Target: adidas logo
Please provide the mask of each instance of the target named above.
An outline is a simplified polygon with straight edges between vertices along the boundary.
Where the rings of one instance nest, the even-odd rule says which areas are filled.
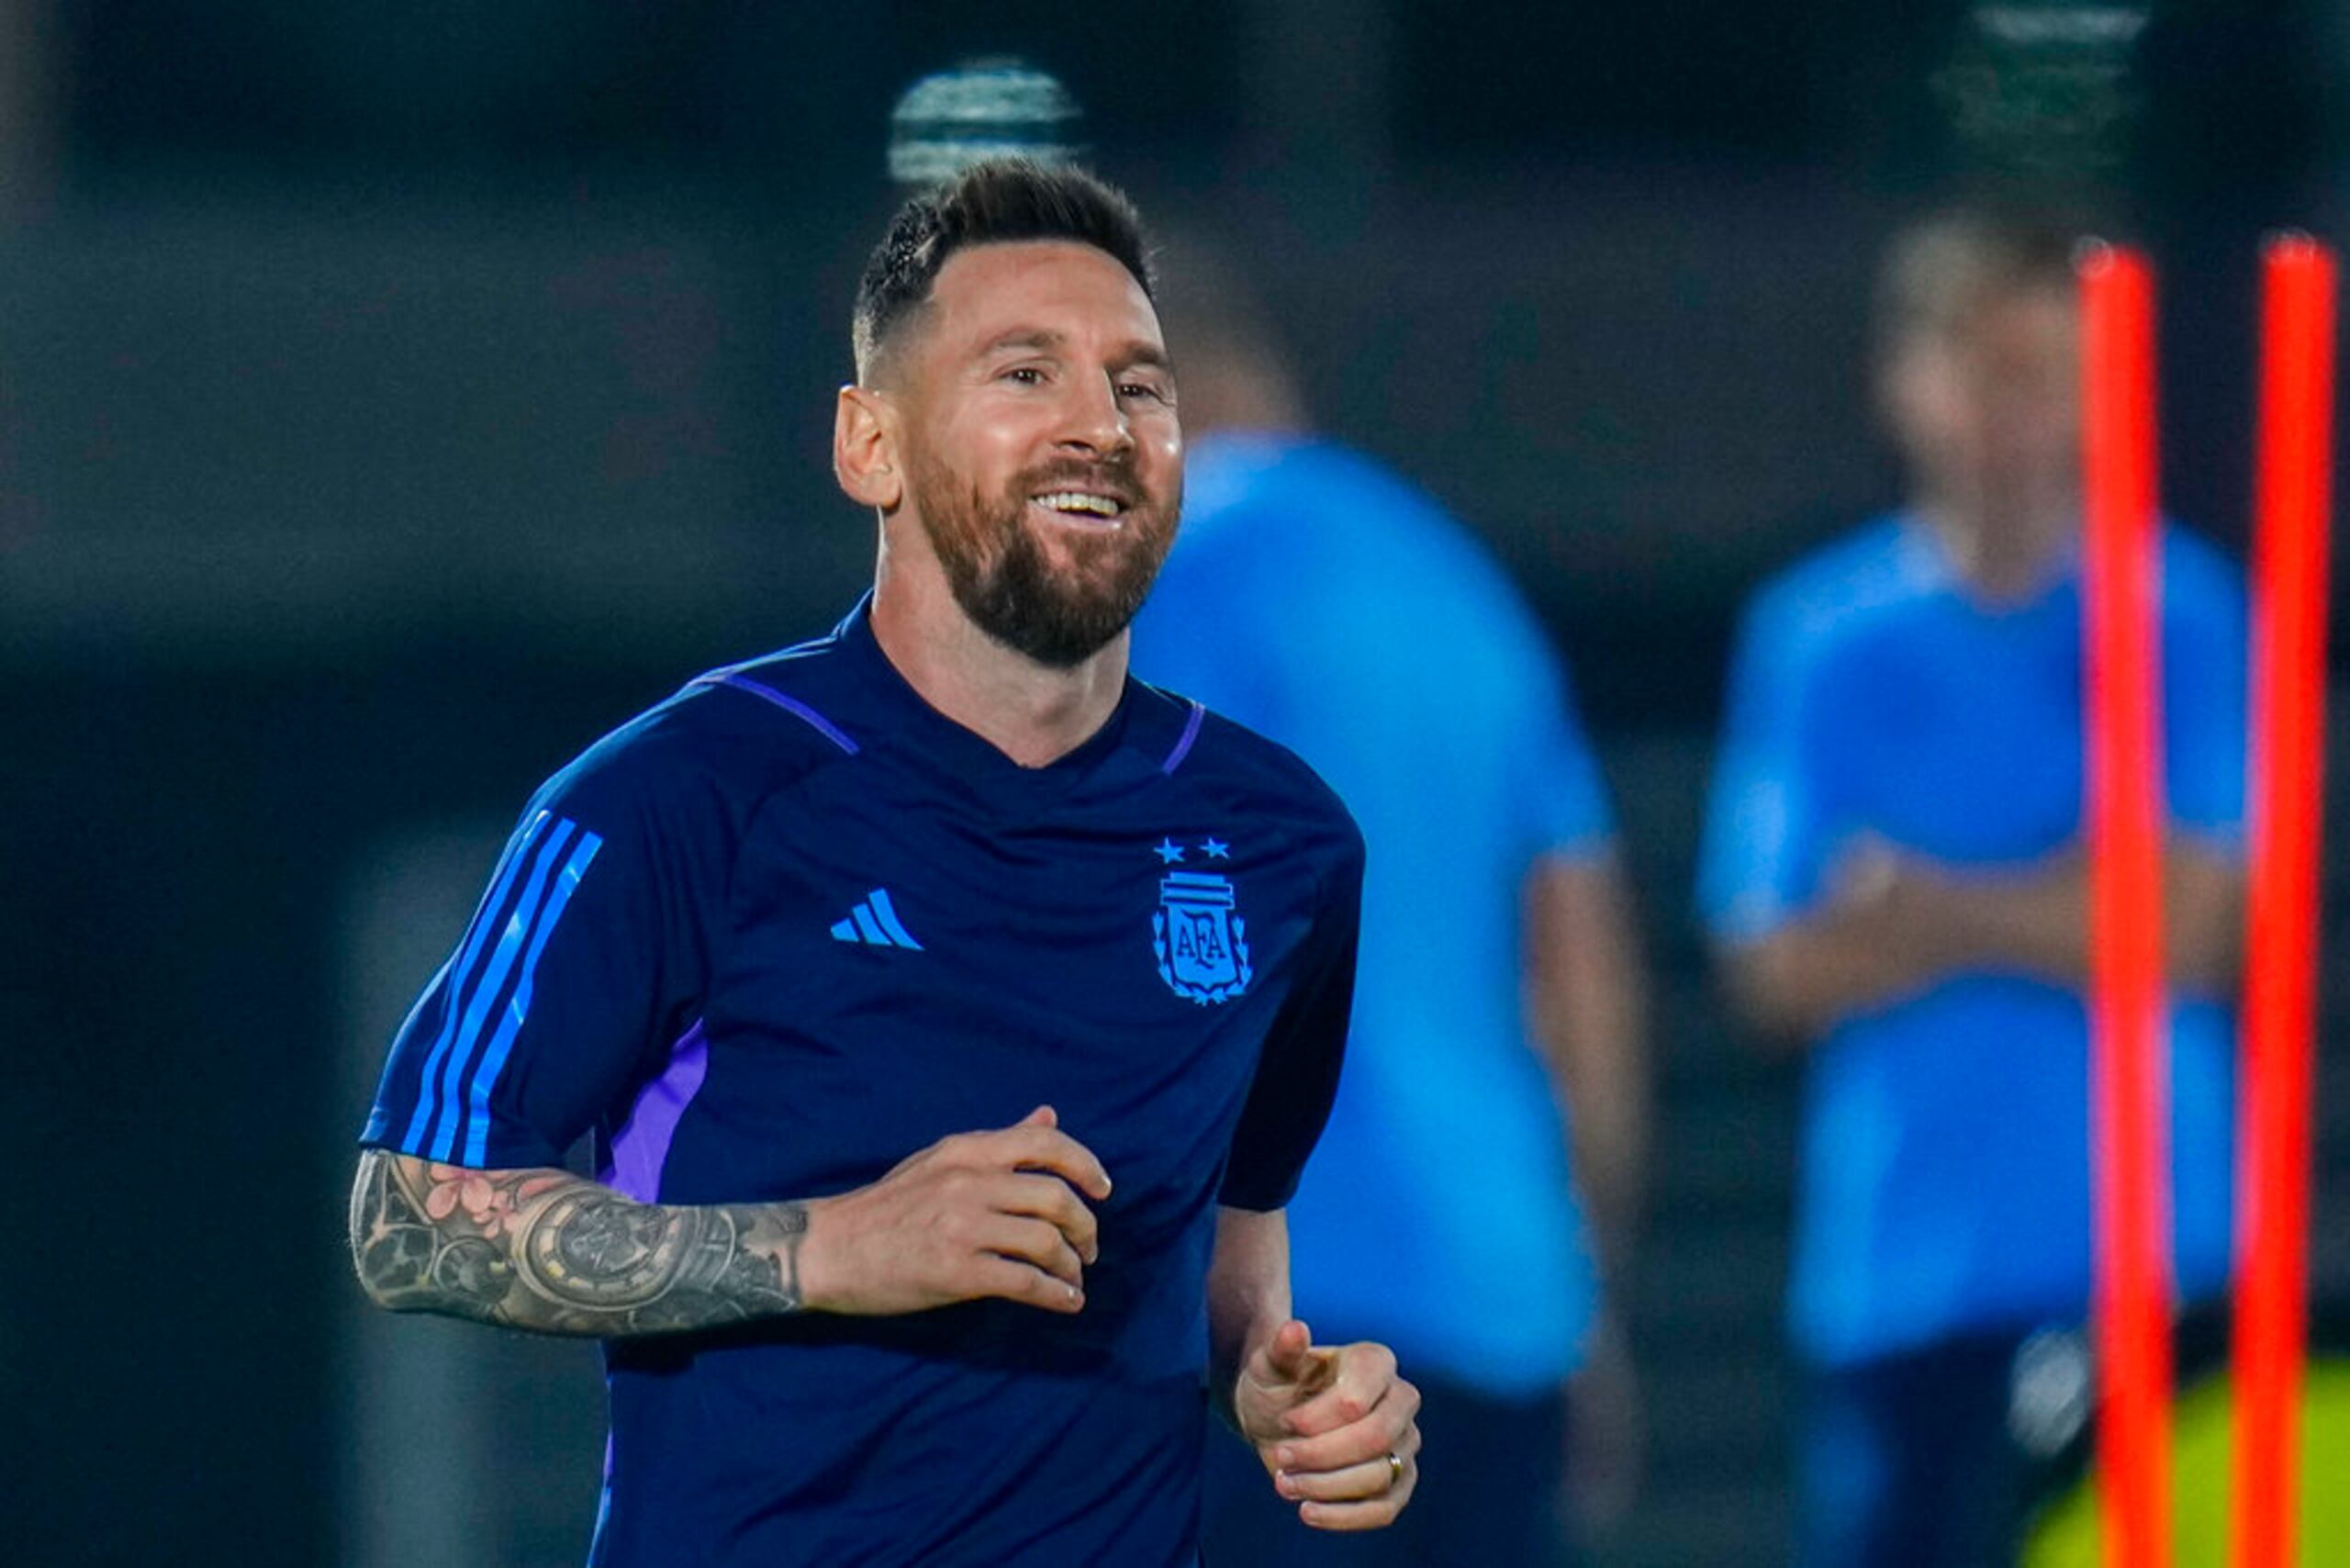
[[[923,945],[909,933],[898,916],[886,890],[876,889],[852,908],[850,916],[831,925],[830,934],[837,941],[923,951]]]

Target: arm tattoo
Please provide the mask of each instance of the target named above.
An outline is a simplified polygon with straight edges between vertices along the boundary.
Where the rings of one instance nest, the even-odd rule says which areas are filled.
[[[356,1271],[372,1298],[391,1310],[434,1312],[546,1333],[612,1337],[685,1331],[800,1312],[798,1255],[807,1216],[801,1204],[674,1205],[639,1204],[590,1181],[552,1170],[482,1171],[371,1149],[364,1154],[352,1194],[350,1226]]]

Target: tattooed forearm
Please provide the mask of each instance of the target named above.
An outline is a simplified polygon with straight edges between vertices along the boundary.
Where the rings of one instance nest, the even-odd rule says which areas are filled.
[[[373,1299],[391,1310],[436,1312],[542,1332],[612,1337],[698,1329],[800,1311],[797,1257],[807,1217],[800,1204],[676,1205],[638,1204],[592,1182],[552,1170],[480,1171],[371,1148],[362,1158],[352,1202],[350,1235],[359,1277]]]

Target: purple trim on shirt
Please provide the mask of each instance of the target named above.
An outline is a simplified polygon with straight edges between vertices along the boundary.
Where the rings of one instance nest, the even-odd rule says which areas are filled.
[[[626,1122],[611,1141],[609,1185],[640,1203],[658,1203],[663,1172],[679,1121],[704,1082],[707,1070],[707,1044],[701,1022],[698,1020],[673,1046],[668,1066],[639,1092]]]
[[[1170,775],[1180,767],[1192,747],[1202,725],[1204,714],[1204,706],[1196,700],[1192,702],[1190,714],[1181,738],[1162,765],[1162,774]]]
[[[853,740],[815,710],[795,699],[734,671],[726,671],[699,678],[695,684],[730,686],[758,696],[801,719],[850,756],[858,755],[859,747]]]

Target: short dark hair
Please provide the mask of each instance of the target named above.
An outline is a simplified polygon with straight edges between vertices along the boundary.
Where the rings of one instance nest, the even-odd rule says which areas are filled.
[[[1875,328],[1880,353],[1893,353],[1920,335],[1943,335],[1958,330],[1986,302],[2038,290],[2069,291],[2074,286],[2074,263],[2083,236],[2079,230],[2046,214],[1968,207],[1945,212],[1905,230],[1889,250],[1878,283]]]
[[[858,375],[865,375],[878,349],[908,317],[928,301],[938,272],[956,252],[981,244],[1029,241],[1064,241],[1095,247],[1124,265],[1148,296],[1155,297],[1149,247],[1137,210],[1124,193],[1089,172],[1070,165],[1046,166],[1024,158],[982,160],[901,207],[864,267],[852,312],[852,345]]]

